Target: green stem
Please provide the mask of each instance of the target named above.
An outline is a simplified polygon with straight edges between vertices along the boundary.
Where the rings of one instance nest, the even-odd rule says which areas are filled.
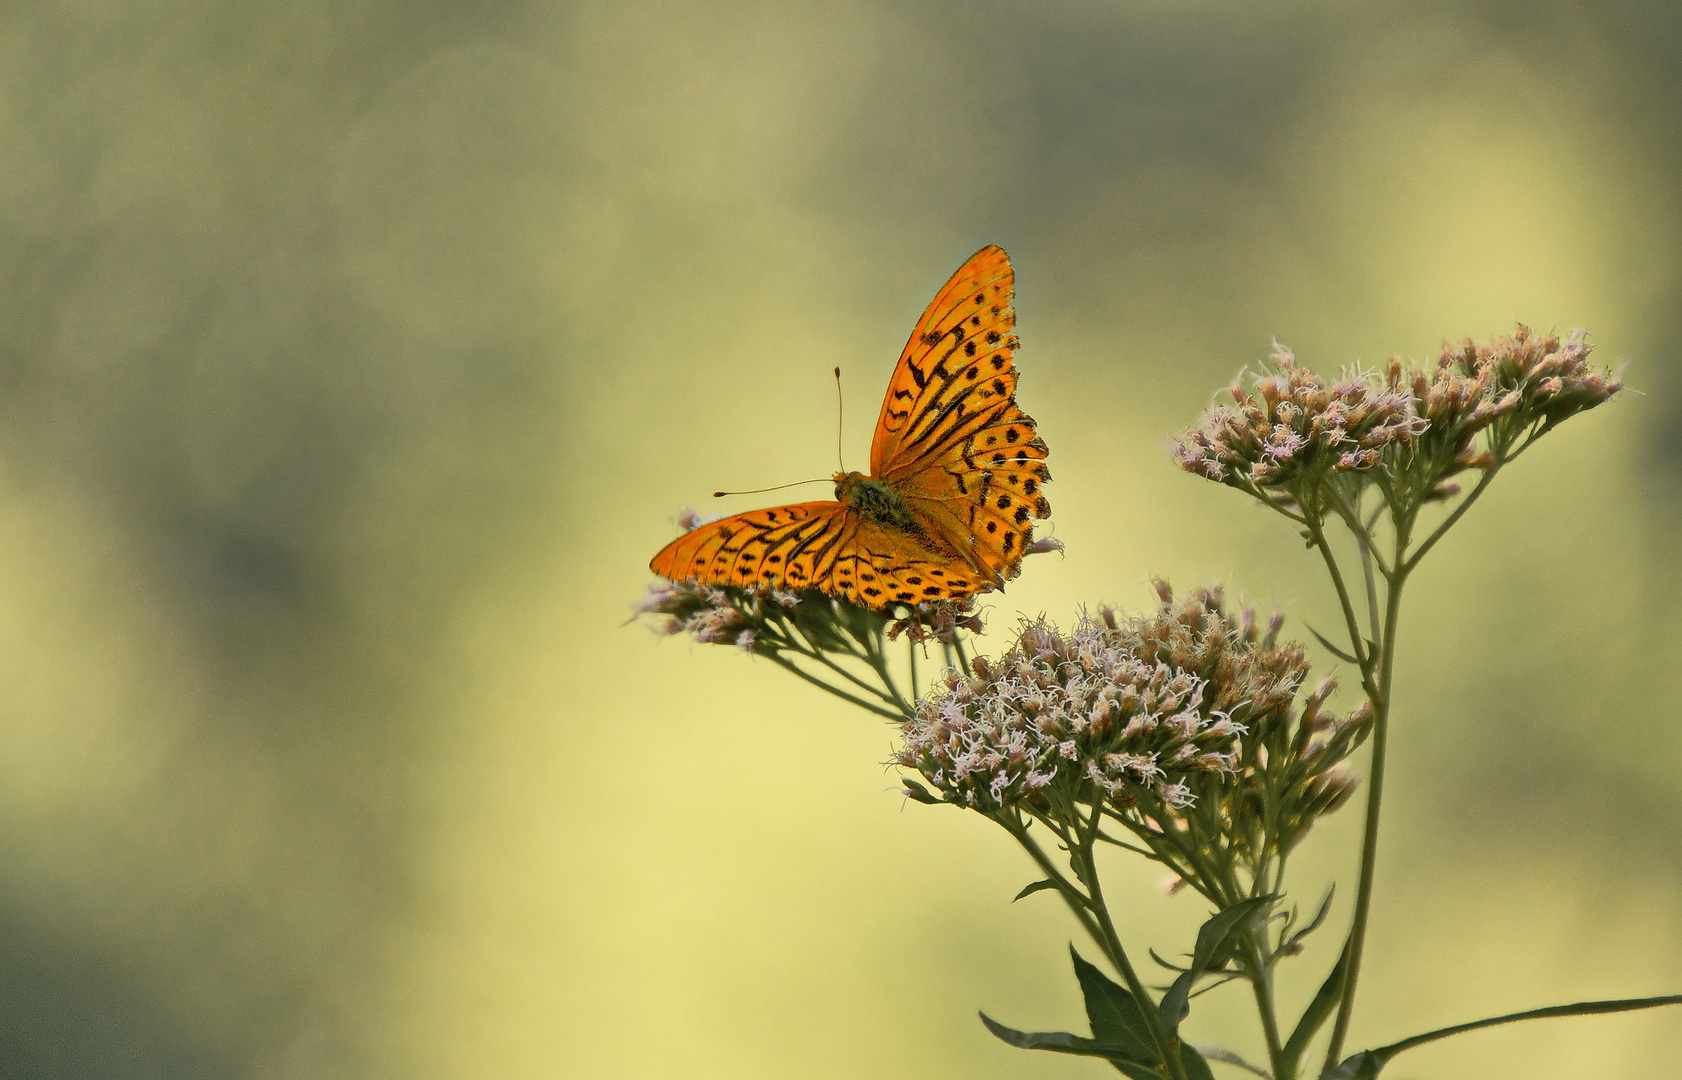
[[[1361,558],[1370,627],[1374,640],[1380,637],[1379,617],[1379,606],[1373,569],[1374,555],[1372,549],[1370,532],[1364,529],[1355,532],[1355,538]],[[1387,570],[1386,575],[1388,581],[1389,575]]]
[[[1322,555],[1338,596],[1352,645],[1352,653],[1361,669],[1363,685],[1370,699],[1377,689],[1373,679],[1373,659],[1367,651],[1364,637],[1339,566],[1320,525],[1316,522],[1309,525],[1311,541]]]
[[[861,657],[872,669],[883,683],[882,687],[873,686],[836,663],[823,651],[808,656],[865,691],[874,695],[888,705],[905,711],[904,704],[890,678],[882,668],[870,662],[868,657]]]
[[[893,703],[909,716],[912,712],[910,704],[901,693],[893,677],[887,660],[885,636],[879,626],[873,629],[868,639],[864,659],[892,695]]]
[[[1352,1016],[1371,906],[1385,773],[1387,740],[1396,640],[1402,593],[1408,572],[1405,558],[1411,521],[1405,518],[1396,523],[1394,573],[1387,577],[1386,610],[1378,663],[1378,685],[1374,691],[1369,680],[1369,699],[1373,708],[1372,753],[1358,888],[1350,934],[1345,947],[1346,973],[1338,1011],[1328,1049],[1327,1069],[1337,1066]]]
[[[1266,964],[1261,949],[1257,944],[1255,934],[1249,934],[1246,946],[1246,961],[1250,969],[1250,978],[1261,1021],[1274,1080],[1294,1080],[1294,1063],[1286,1062],[1278,1029],[1273,993],[1271,968]]]
[[[952,645],[957,656],[960,670],[967,676],[972,674],[969,660],[964,648],[961,635],[955,630],[952,635]]]
[[[871,666],[882,680],[887,688],[875,687],[834,662],[824,647],[811,643],[803,633],[800,640],[808,640],[809,647],[802,647],[792,634],[785,634],[786,650],[823,665],[860,689],[878,698],[886,704],[898,707],[903,704],[891,680],[872,660],[868,652],[847,645],[847,654]]]
[[[1107,943],[1106,950],[1137,1002],[1171,1076],[1175,1080],[1188,1080],[1179,1053],[1179,1039],[1164,1028],[1150,995],[1128,959],[1104,902],[1093,853],[1093,843],[1102,814],[1102,803],[1094,807],[1089,835],[1083,837],[1073,854],[1079,859],[1091,908]]]
[[[1411,572],[1421,560],[1466,512],[1492,482],[1499,469],[1499,465],[1493,468],[1485,469],[1482,477],[1474,489],[1465,496],[1448,516],[1414,551],[1404,563],[1398,563],[1399,568],[1403,574]]]
[[[847,692],[807,672],[798,666],[776,654],[758,654],[765,655],[773,662],[815,686],[870,712],[896,722],[902,722],[907,718],[903,714],[890,711]]]
[[[1026,825],[1019,820],[1000,822],[1029,854],[1041,871],[1057,888],[1065,902],[1094,943],[1114,962],[1116,957],[1110,956],[1110,948],[1092,915],[1090,903],[1084,894],[1066,878],[1027,831]]]
[[[906,700],[897,687],[887,663],[884,643],[879,632],[872,635],[872,641],[865,658],[866,663],[872,668],[892,696],[891,701],[908,719],[915,713],[910,702]]]

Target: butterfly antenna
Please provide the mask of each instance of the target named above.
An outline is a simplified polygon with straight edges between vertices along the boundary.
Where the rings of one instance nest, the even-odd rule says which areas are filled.
[[[839,366],[835,366],[834,373],[837,388],[838,408],[838,418],[837,439],[838,461],[841,472],[846,472],[842,450],[842,432],[844,413],[844,401],[842,392]]]
[[[795,482],[764,488],[739,491],[713,491],[713,498],[735,495],[753,494],[779,490],[803,484],[818,482],[823,483],[832,481],[822,478],[816,478],[808,480]]]

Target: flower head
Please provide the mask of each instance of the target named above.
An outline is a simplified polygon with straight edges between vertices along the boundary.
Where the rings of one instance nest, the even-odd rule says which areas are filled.
[[[1239,384],[1230,389],[1235,404],[1214,406],[1171,444],[1171,452],[1185,470],[1244,490],[1292,514],[1308,506],[1359,505],[1359,488],[1381,477],[1385,499],[1404,510],[1453,498],[1460,490],[1449,478],[1468,469],[1494,470],[1563,419],[1604,402],[1623,387],[1619,377],[1591,366],[1585,335],[1539,335],[1521,324],[1512,336],[1445,346],[1434,365],[1425,367],[1393,359],[1383,373],[1346,372],[1334,383],[1298,366],[1289,351],[1275,344],[1272,370],[1256,377],[1252,391]]]
[[[1477,381],[1486,389],[1479,407],[1487,411],[1486,423],[1505,413],[1517,417],[1520,428],[1538,424],[1547,429],[1572,415],[1599,406],[1623,388],[1621,377],[1593,366],[1587,361],[1592,350],[1585,331],[1578,330],[1564,338],[1554,333],[1540,334],[1520,323],[1513,335],[1495,338],[1485,345],[1466,339],[1456,345],[1444,345],[1437,367]]]
[[[1335,684],[1325,680],[1303,700],[1300,722],[1293,717],[1308,667],[1300,646],[1277,643],[1277,620],[1261,635],[1252,612],[1228,613],[1219,589],[1201,590],[1180,602],[1159,582],[1160,607],[1153,615],[1125,620],[1108,610],[1083,615],[1068,633],[1042,619],[1024,623],[1014,646],[995,661],[976,660],[972,676],[948,670],[942,688],[920,702],[914,718],[904,726],[897,763],[921,773],[941,799],[993,815],[1020,812],[1053,817],[1078,804],[1101,806],[1142,836],[1219,821],[1218,835],[1201,836],[1198,842],[1243,851],[1286,850],[1317,815],[1331,811],[1347,797],[1346,781],[1327,777],[1365,733],[1365,720],[1332,718],[1323,707]]]
[[[735,644],[751,652],[755,638],[753,628],[756,618],[771,594],[757,595],[739,590],[657,579],[649,585],[642,601],[634,606],[633,619],[646,614],[665,616],[654,624],[656,632],[663,635],[690,634],[696,641],[706,644]]]
[[[1229,390],[1235,404],[1210,407],[1198,424],[1182,433],[1170,449],[1184,469],[1220,482],[1251,486],[1281,486],[1300,476],[1326,470],[1363,472],[1377,467],[1388,447],[1414,439],[1427,424],[1415,411],[1410,395],[1358,373],[1346,372],[1335,384],[1298,365],[1290,351],[1276,343],[1272,357],[1275,370],[1257,376],[1253,391],[1236,384]]]

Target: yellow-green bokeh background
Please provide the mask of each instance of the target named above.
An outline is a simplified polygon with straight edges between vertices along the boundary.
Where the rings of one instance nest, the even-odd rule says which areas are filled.
[[[957,812],[902,806],[883,767],[891,733],[759,662],[622,626],[680,503],[833,470],[831,366],[846,371],[848,463],[862,464],[879,391],[915,316],[948,272],[984,242],[1004,244],[1018,268],[1021,396],[1052,448],[1054,523],[1068,557],[1040,559],[990,610],[996,639],[1019,609],[1065,617],[1089,600],[1144,606],[1153,572],[1187,587],[1217,578],[1302,622],[1332,623],[1325,584],[1286,528],[1232,493],[1175,471],[1161,444],[1276,337],[1325,369],[1535,324],[1593,329],[1603,361],[1628,360],[1632,394],[1560,430],[1507,474],[1419,576],[1404,634],[1391,799],[1357,1043],[1544,1003],[1682,990],[1682,686],[1679,681],[1682,20],[1671,3],[1028,2],[1019,4],[61,1],[8,5],[0,30],[0,1076],[229,1078],[1066,1077],[1104,1075],[1097,1064],[1011,1050],[981,1030],[977,1007],[1024,1027],[1080,1027],[1065,917],[1045,898],[1008,904],[1030,869],[1003,836]],[[1654,1012],[1508,1028],[1414,1052],[1388,1071],[1397,1078],[1668,1076],[1682,1056],[1682,1016]],[[1195,897],[1162,897],[1155,869],[1117,860],[1113,888],[1130,942],[1181,949],[1202,914]],[[1296,883],[1307,901],[1350,865],[1354,812],[1312,837]],[[1203,998],[1190,1029],[1255,1054],[1248,1003],[1236,992]],[[1285,1001],[1299,1006],[1333,952],[1331,931],[1285,977]]]

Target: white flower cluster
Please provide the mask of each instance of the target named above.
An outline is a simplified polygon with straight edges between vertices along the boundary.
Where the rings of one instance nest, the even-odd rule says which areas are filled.
[[[917,770],[950,801],[985,810],[1023,800],[1060,781],[1077,788],[1097,787],[1112,801],[1126,805],[1153,799],[1175,808],[1190,805],[1194,797],[1185,780],[1196,772],[1232,772],[1238,759],[1237,739],[1246,729],[1210,704],[1206,680],[1158,655],[1134,627],[1118,628],[1084,615],[1075,630],[1065,637],[1043,620],[1026,625],[1015,647],[995,664],[977,661],[975,678],[946,671],[946,690],[924,699],[905,728],[897,763]]]

